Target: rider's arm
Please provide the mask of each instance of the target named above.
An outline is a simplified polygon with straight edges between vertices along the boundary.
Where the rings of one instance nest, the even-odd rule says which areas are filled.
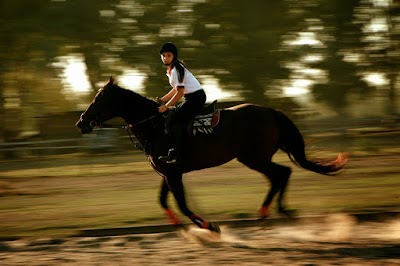
[[[165,103],[169,101],[176,93],[176,89],[174,88],[173,88],[159,100],[163,101],[161,102],[164,103]]]
[[[163,105],[162,105],[158,108],[159,112],[163,113],[164,112],[168,110],[168,107],[175,105],[183,96],[184,94],[184,89],[183,85],[181,88],[180,86],[176,88],[173,88],[170,92],[173,91],[174,93],[168,102]],[[166,96],[170,94],[169,92],[168,94]]]
[[[167,108],[172,106],[174,105],[183,97],[184,93],[184,87],[182,86],[178,86],[180,87],[174,88],[170,91],[174,90],[175,91],[171,98],[170,99],[165,105]]]

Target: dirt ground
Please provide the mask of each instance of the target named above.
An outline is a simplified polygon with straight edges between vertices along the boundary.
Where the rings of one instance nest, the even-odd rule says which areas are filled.
[[[53,239],[49,238],[26,238],[0,242],[0,265],[165,265],[310,265],[400,265],[400,217],[396,217],[382,221],[359,221],[353,216],[345,214],[333,214],[317,219],[309,218],[300,220],[292,224],[263,225],[260,221],[260,226],[236,227],[222,226],[222,234],[218,234],[192,227],[164,233],[120,235],[108,237],[70,237]]]
[[[65,265],[208,265],[373,265],[400,265],[400,215],[374,220],[360,220],[356,216],[342,213],[313,217],[304,217],[290,223],[275,223],[259,222],[246,226],[221,225],[221,235],[193,227],[168,232],[131,234],[96,237],[71,236],[61,237],[41,236],[10,239],[0,238],[0,265],[30,265],[34,266]],[[315,183],[313,177],[304,177],[298,172],[292,183],[291,202],[296,203],[302,199],[302,192],[307,195],[307,204],[311,204],[310,198],[341,200],[358,201],[368,199],[370,203],[379,202],[388,197],[392,206],[397,206],[398,184],[397,177],[399,156],[390,156],[373,162],[366,160],[353,160],[345,177],[335,180],[323,179],[324,186],[335,189],[327,196],[321,197],[323,191],[318,187],[306,185]],[[76,177],[40,177],[32,179],[10,179],[10,188],[20,191],[45,191],[55,198],[51,191],[64,192],[67,200],[70,192],[73,197],[78,186],[77,194],[83,191],[94,191],[104,197],[110,193],[110,198],[119,198],[123,195],[134,195],[136,190],[128,191],[122,190],[131,188],[131,175],[122,174],[111,179],[105,175],[95,182],[91,179]],[[28,220],[19,221],[16,216],[20,210],[13,211],[3,211],[2,224],[11,223],[27,226]],[[241,174],[246,168],[227,167],[213,169],[215,176]],[[141,172],[142,179],[136,180],[135,189],[146,190],[147,186],[139,185],[148,181],[147,177],[155,174]],[[59,209],[68,211],[68,217],[73,215],[72,209],[61,208],[57,205],[52,209],[47,205],[46,213]],[[10,202],[21,196],[17,192],[2,198],[3,202],[9,198]],[[121,210],[117,208],[111,212],[120,211],[127,208],[127,198],[121,198]],[[137,205],[141,206],[149,202],[149,193],[145,190],[145,196]],[[47,193],[37,193],[27,199],[32,201],[36,197],[48,197]],[[86,198],[93,197],[96,209],[99,205],[99,199],[91,194],[84,194]],[[117,205],[118,201],[101,206],[104,211],[104,206]],[[365,165],[373,165],[373,170],[366,170]],[[218,187],[219,182],[216,178],[212,186]],[[301,188],[298,197],[294,188]],[[342,185],[345,190],[329,183]],[[71,202],[75,209],[81,205]],[[147,189],[156,191],[157,185]],[[67,217],[63,212],[57,217]],[[118,197],[114,196],[113,191],[118,191]],[[85,214],[89,207],[84,207]],[[159,211],[156,206],[151,208]]]

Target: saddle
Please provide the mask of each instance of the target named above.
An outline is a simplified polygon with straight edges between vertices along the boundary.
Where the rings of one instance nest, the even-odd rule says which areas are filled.
[[[217,99],[211,103],[205,105],[196,117],[191,121],[190,121],[185,130],[187,134],[191,136],[195,136],[198,134],[211,134],[214,128],[218,125],[220,118],[220,110],[216,109],[216,105]],[[174,110],[170,110],[166,116],[165,127],[165,134],[168,135],[171,129],[170,126],[171,120],[173,116]]]
[[[217,100],[216,100],[211,103],[207,105],[205,105],[198,115],[195,117],[193,121],[189,123],[188,127],[188,131],[189,135],[195,136],[200,133],[201,134],[210,134],[212,133],[214,128],[218,125],[220,118],[220,109],[216,109],[216,104]]]

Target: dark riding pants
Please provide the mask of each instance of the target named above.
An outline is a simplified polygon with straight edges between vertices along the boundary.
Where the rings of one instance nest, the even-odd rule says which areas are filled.
[[[177,107],[172,118],[170,126],[170,142],[171,146],[175,148],[177,152],[178,157],[180,157],[182,149],[183,138],[185,134],[185,130],[187,127],[190,121],[194,119],[196,115],[200,112],[204,105],[206,101],[206,95],[203,89],[189,94],[185,94],[185,101],[178,106]]]
[[[178,106],[176,112],[175,110],[174,120],[175,120],[177,124],[184,124],[186,125],[200,112],[204,105],[206,100],[206,95],[203,89],[189,94],[185,94],[185,101]]]

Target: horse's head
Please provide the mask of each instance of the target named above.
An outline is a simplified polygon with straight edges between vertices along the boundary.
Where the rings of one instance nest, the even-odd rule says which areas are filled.
[[[91,133],[94,127],[99,125],[104,122],[116,116],[115,114],[112,97],[111,96],[114,79],[111,77],[107,84],[103,88],[99,89],[99,91],[90,105],[85,112],[82,113],[76,125],[81,130],[82,134],[86,134]]]

